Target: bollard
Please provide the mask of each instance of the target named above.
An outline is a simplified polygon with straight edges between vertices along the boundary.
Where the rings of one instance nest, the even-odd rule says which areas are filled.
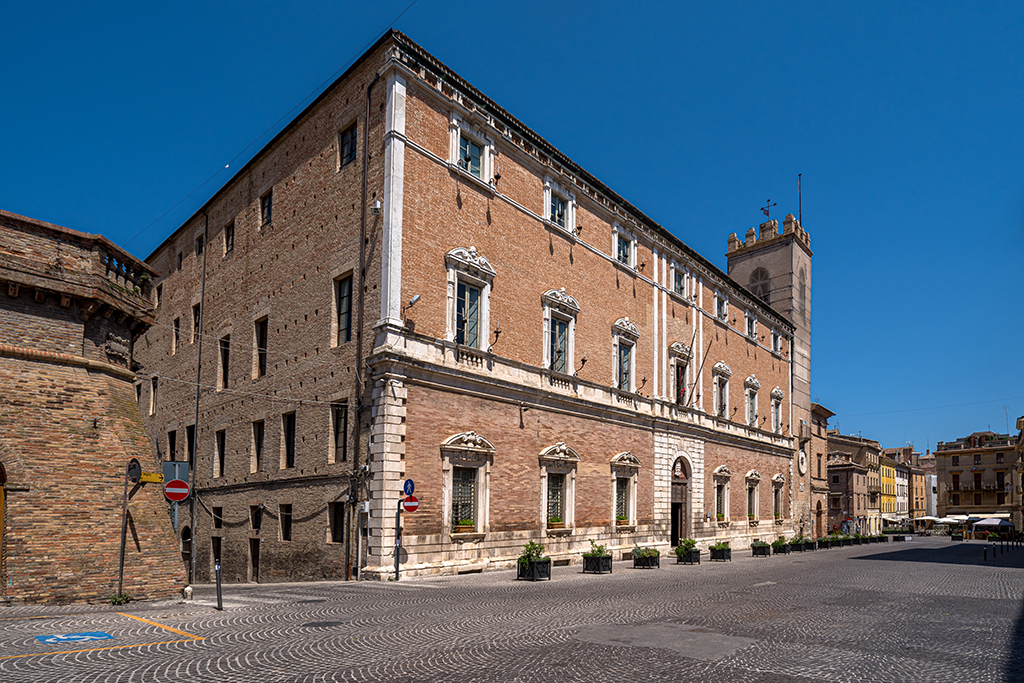
[[[983,547],[983,560],[987,562],[987,549],[988,551],[987,545]]]
[[[221,579],[221,568],[219,558],[215,565],[217,597],[217,610],[222,612],[222,602]]]

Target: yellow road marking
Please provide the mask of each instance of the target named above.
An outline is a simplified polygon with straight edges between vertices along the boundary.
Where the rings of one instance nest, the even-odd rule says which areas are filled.
[[[197,640],[203,640],[203,637],[192,634],[152,621],[125,613],[116,613],[123,616],[161,628],[165,630]]]
[[[110,646],[73,650],[3,656],[0,656],[0,660],[19,658],[80,653],[98,651],[152,646],[205,640],[204,637],[188,633],[163,624],[125,613],[116,613],[116,614],[154,626],[186,637],[186,639],[148,643]],[[27,618],[48,618],[46,617],[24,617]]]

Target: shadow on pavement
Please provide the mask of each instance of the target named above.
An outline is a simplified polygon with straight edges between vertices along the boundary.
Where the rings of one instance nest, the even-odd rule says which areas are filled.
[[[941,563],[943,564],[989,566],[1003,568],[1024,569],[1024,547],[1005,546],[1000,553],[1000,545],[964,542],[956,542],[946,546],[932,546],[908,548],[852,557],[851,560],[875,560],[909,562]],[[985,552],[987,547],[987,557]]]

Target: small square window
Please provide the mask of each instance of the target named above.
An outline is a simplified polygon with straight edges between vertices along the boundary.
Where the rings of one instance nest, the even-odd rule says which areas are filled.
[[[235,223],[236,222],[232,221],[224,226],[224,253],[226,254],[232,252],[234,247]]]
[[[952,456],[952,466],[959,466],[960,464],[959,460],[960,460],[959,456]]]
[[[264,226],[268,224],[272,221],[273,199],[273,193],[272,190],[260,197],[260,206],[261,226]]]
[[[482,179],[482,167],[481,163],[483,151],[483,147],[480,144],[464,135],[460,135],[460,156],[458,162],[459,167],[466,171],[474,177]]]
[[[839,484],[840,482],[840,478],[838,474],[834,474],[833,476],[832,474],[832,483],[835,484]]]
[[[974,464],[977,465],[982,463],[982,458],[981,454],[975,454],[974,457]]]
[[[340,167],[343,167],[355,160],[357,145],[356,125],[354,123],[340,133],[339,147],[340,159]]]

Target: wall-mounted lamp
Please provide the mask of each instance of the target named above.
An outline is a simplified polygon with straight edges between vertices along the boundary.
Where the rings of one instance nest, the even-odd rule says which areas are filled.
[[[645,265],[646,265],[645,260],[641,260],[641,262],[638,267],[638,269],[642,272],[644,271]]]
[[[501,333],[500,326],[500,319],[496,318],[495,321],[494,339],[491,343],[488,348],[488,353],[492,353],[493,345],[497,343]]]
[[[575,233],[577,238],[580,236],[583,230],[583,227],[581,223],[579,223],[576,228],[576,229]]]
[[[382,204],[380,200],[375,200],[371,208],[371,215],[382,215]]]
[[[574,377],[578,377],[579,373],[585,365],[587,361],[587,354],[586,351],[580,361],[580,366],[574,373]]]
[[[646,374],[644,374],[640,386],[637,388],[636,393],[640,394],[640,390],[642,390],[646,384],[647,378],[646,379]]]
[[[520,429],[525,429],[524,417],[524,413],[531,409],[521,403],[519,404],[520,426],[519,424]]]
[[[401,311],[401,315],[404,321],[405,317],[405,312],[419,301],[422,295],[417,294],[410,300],[408,304],[402,307]]]

